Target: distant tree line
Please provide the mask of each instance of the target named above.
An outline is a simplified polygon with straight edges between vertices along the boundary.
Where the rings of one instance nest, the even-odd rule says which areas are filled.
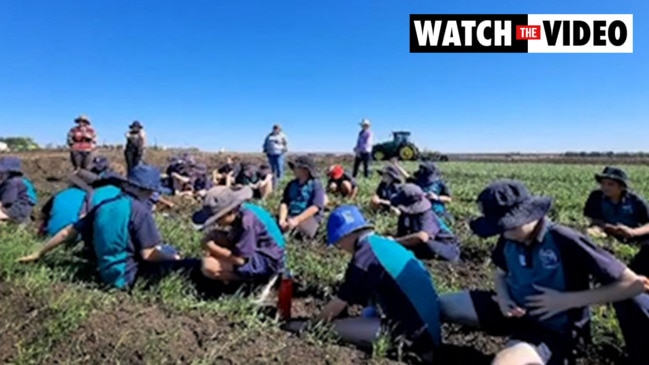
[[[563,156],[568,157],[612,157],[610,158],[617,157],[617,158],[624,157],[649,157],[649,152],[620,152],[606,151],[602,152],[598,151],[592,151],[588,152],[586,151],[576,152],[574,151],[564,152]]]

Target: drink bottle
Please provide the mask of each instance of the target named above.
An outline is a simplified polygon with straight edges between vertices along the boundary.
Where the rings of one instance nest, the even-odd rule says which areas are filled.
[[[291,309],[293,294],[293,278],[291,273],[288,269],[284,271],[281,280],[278,295],[278,301],[277,308],[279,316],[283,320],[289,320],[291,317]]]

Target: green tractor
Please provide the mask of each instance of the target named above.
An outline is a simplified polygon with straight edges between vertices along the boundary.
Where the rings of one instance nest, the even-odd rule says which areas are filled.
[[[372,147],[372,158],[377,161],[388,160],[395,157],[403,161],[411,161],[418,160],[420,156],[420,152],[418,147],[410,141],[410,137],[411,133],[406,131],[392,131],[393,140],[377,144]]]

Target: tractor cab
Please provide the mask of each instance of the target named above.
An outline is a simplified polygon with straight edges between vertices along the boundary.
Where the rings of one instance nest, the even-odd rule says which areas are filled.
[[[411,132],[403,131],[394,131],[396,132],[392,132],[393,138],[394,143],[399,144],[409,143]]]

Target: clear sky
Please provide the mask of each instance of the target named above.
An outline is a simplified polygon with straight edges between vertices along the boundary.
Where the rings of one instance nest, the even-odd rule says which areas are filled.
[[[361,117],[371,119],[377,140],[387,138],[392,129],[409,129],[420,146],[447,152],[547,152],[573,150],[597,150],[630,151],[649,150],[649,54],[649,1],[573,0],[510,0],[504,1],[468,0],[329,0],[325,1],[283,0],[91,0],[7,0],[0,3],[0,135],[30,135],[40,143],[62,144],[76,114],[90,115],[102,141],[121,143],[128,124],[136,118],[144,124],[152,141],[169,146],[193,146],[208,150],[260,151],[262,141],[274,122],[282,124],[293,151],[352,151]],[[634,54],[409,54],[409,14],[413,13],[634,13]]]

